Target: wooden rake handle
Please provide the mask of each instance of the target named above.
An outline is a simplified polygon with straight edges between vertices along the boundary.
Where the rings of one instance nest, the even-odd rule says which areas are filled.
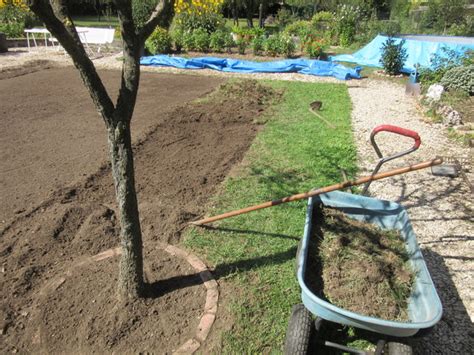
[[[239,215],[257,210],[276,206],[285,203],[309,198],[320,194],[343,189],[353,186],[364,184],[370,181],[375,181],[389,177],[403,174],[409,172],[424,169],[432,166],[441,164],[443,162],[442,158],[437,158],[435,159],[408,166],[360,178],[356,180],[348,181],[324,187],[303,193],[297,194],[279,199],[265,202],[260,204],[229,212],[219,215],[190,222],[191,225],[195,225],[197,226],[207,224],[216,221]]]

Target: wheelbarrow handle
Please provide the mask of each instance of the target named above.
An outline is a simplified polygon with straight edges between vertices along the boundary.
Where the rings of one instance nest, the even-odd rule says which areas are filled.
[[[387,162],[406,155],[411,153],[417,150],[421,144],[421,139],[417,132],[411,130],[396,126],[390,125],[381,125],[374,128],[370,136],[371,143],[376,153],[379,158],[379,161],[371,174],[373,175],[377,174],[383,164]],[[375,140],[375,136],[379,133],[384,131],[401,135],[412,138],[415,142],[413,146],[407,150],[403,151],[387,157],[384,157],[377,144]],[[365,185],[362,192],[363,195],[366,195],[369,187],[372,181],[368,181]]]
[[[421,144],[421,139],[417,132],[404,128],[396,126],[390,125],[381,125],[374,128],[371,134],[370,139],[373,146],[379,158],[384,158],[378,146],[375,141],[375,137],[378,133],[383,132],[389,132],[405,136],[414,139],[415,142],[413,148],[390,157],[391,159],[387,159],[387,161],[396,158],[397,158],[410,153],[418,149]]]

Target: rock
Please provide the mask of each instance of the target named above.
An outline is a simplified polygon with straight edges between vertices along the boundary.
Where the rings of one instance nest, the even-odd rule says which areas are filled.
[[[440,100],[442,95],[444,91],[444,87],[442,85],[436,84],[434,84],[429,87],[427,92],[426,95],[425,95],[428,100],[432,102],[436,102]]]
[[[438,114],[442,116],[443,118],[443,124],[446,126],[450,126],[448,127],[461,125],[463,124],[462,119],[462,117],[460,113],[452,108],[452,107],[445,105],[442,106],[436,110]]]

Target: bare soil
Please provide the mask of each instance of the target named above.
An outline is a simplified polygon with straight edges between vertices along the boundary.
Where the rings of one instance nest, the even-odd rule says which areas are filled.
[[[252,122],[264,111],[270,92],[254,82],[233,90],[227,86],[221,93],[199,103],[181,104],[214,89],[222,81],[200,77],[172,75],[143,75],[134,123],[134,141],[136,177],[140,212],[145,248],[146,298],[125,305],[115,303],[115,286],[118,268],[117,258],[77,267],[77,260],[118,245],[118,226],[113,184],[109,166],[106,162],[106,134],[73,68],[46,70],[0,80],[0,92],[2,104],[1,125],[2,159],[0,163],[2,174],[2,218],[6,219],[0,232],[0,352],[78,353],[131,352],[155,351],[170,353],[194,334],[203,309],[205,289],[198,275],[183,261],[171,258],[156,248],[156,241],[175,243],[179,241],[181,232],[187,222],[203,213],[205,204],[233,165],[241,160],[260,127]],[[117,72],[102,72],[102,77],[109,88],[118,77]],[[53,289],[48,285],[60,275],[66,275],[64,282]],[[235,97],[231,94],[245,90],[246,96]]]
[[[307,279],[313,291],[337,306],[360,314],[388,320],[408,321],[407,302],[414,279],[414,274],[408,263],[409,256],[398,231],[390,230],[383,230],[369,223],[353,220],[337,210],[318,206],[314,211],[313,220],[319,222],[313,226],[313,233],[309,253]]]

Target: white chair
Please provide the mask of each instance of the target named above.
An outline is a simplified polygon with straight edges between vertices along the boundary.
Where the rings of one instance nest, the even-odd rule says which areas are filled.
[[[76,30],[82,43],[84,44],[86,51],[90,54],[94,54],[94,52],[89,45],[97,45],[97,54],[100,54],[101,46],[104,45],[113,43],[115,33],[115,29],[111,28],[105,28],[83,27],[76,27]],[[58,43],[56,38],[53,37],[49,39],[54,44]]]
[[[101,47],[103,45],[110,44],[114,41],[115,28],[105,28],[83,27],[76,27],[80,38],[83,43],[86,47],[90,49],[88,45],[97,45],[97,53],[100,53]]]

